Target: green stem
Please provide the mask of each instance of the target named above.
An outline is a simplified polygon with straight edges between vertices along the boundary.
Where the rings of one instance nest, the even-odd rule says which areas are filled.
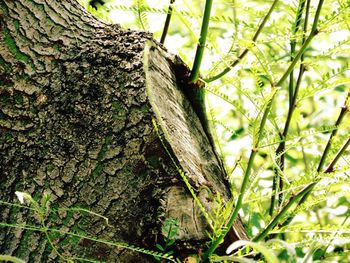
[[[238,26],[237,13],[236,0],[232,0],[233,17],[234,24],[234,28],[233,39],[238,39]],[[234,46],[234,42],[233,41],[230,49],[231,50],[232,50]],[[237,54],[239,54],[239,48],[237,48]]]
[[[164,251],[167,251],[169,242],[170,241],[170,237],[172,229],[173,224],[170,224],[168,231],[167,236],[165,240]]]
[[[8,255],[0,255],[0,261],[10,262],[17,263],[24,263],[26,262],[22,260],[16,257],[15,257]]]
[[[298,60],[302,58],[305,51],[311,42],[314,37],[318,34],[317,26],[320,14],[324,0],[320,0],[318,4],[317,10],[314,19],[312,29],[307,39],[305,39],[303,44],[299,51],[296,55],[293,60],[284,74],[276,84],[277,87],[281,86],[285,79],[290,75],[294,68]],[[277,190],[277,185],[279,185],[279,187],[283,186],[283,182],[282,182],[281,178],[276,178],[274,184],[272,185],[276,188],[271,192],[277,196],[271,198],[270,213],[272,213],[276,200],[276,199],[281,200],[281,198]],[[293,99],[295,103],[296,97],[297,96],[293,96]],[[283,141],[286,138],[282,138]],[[286,131],[288,132],[288,128]],[[306,28],[303,29],[306,30]],[[292,117],[291,115],[290,118]]]
[[[310,184],[289,200],[289,201],[283,208],[274,218],[266,228],[259,234],[255,237],[254,237],[252,241],[256,242],[260,241],[266,237],[270,232],[285,215],[292,206],[298,202],[298,200],[313,190],[313,189],[317,183],[315,182]]]
[[[324,173],[328,173],[333,172],[334,166],[350,144],[350,136],[343,146],[339,151],[333,160],[324,172]],[[300,200],[297,206],[299,207],[300,206],[305,202],[311,193],[312,188],[310,191],[306,192]],[[284,221],[281,225],[281,227],[283,227],[289,224],[294,217],[293,215],[292,215]],[[313,183],[316,185],[317,183],[318,182]]]
[[[319,18],[322,8],[324,1],[325,0],[320,0],[318,4],[314,19],[313,24],[311,31],[311,32],[316,31],[317,31],[318,22]]]
[[[44,233],[50,246],[51,246],[53,250],[63,261],[67,261],[67,259],[61,254],[53,243],[50,236],[48,232],[48,229],[45,224],[45,217],[46,216],[42,215],[38,217],[41,217],[40,221],[41,221],[42,230]]]
[[[297,43],[295,39],[296,34],[299,30],[300,25],[301,23],[301,19],[305,5],[305,0],[300,0],[294,24],[292,28],[292,38],[290,42],[291,52],[291,56],[290,60],[293,61],[295,52],[296,45]],[[294,106],[293,105],[292,98],[293,100],[294,93],[293,88],[294,90],[294,70],[290,73],[289,90],[289,95],[290,107]],[[305,36],[307,25],[306,27],[304,26],[308,23],[305,21],[303,29],[304,35]],[[303,37],[302,43],[304,43],[304,39]],[[306,14],[306,18],[307,20],[307,16]]]
[[[333,130],[331,135],[328,141],[323,153],[318,167],[317,172],[320,173],[325,161],[327,154],[329,153],[331,142],[334,137],[337,133],[337,129],[336,129],[334,130]],[[334,166],[340,157],[344,152],[348,146],[350,138],[349,138],[342,148],[337,154],[333,160],[324,172],[324,173],[328,173],[333,171]],[[348,101],[350,97],[350,91],[347,95],[347,97],[343,107],[342,108],[335,125],[338,127],[343,119],[343,118],[348,110],[349,110],[348,105]],[[311,193],[312,192],[308,192],[301,198],[298,204],[298,206],[302,205],[307,199]],[[284,221],[281,225],[281,227],[283,227],[287,225],[291,222],[294,217],[293,215],[292,215]]]
[[[325,148],[321,158],[319,164],[317,171],[317,172],[321,172],[322,169],[324,165],[325,161],[330,149],[331,144],[333,139],[336,135],[338,130],[338,128],[347,112],[348,112],[348,109],[346,105],[344,105],[341,109],[340,113],[336,122],[335,125],[336,128],[333,130]],[[350,94],[349,92],[348,96]]]
[[[293,94],[294,92],[293,93],[294,81],[294,70],[292,70],[289,77],[289,89],[288,87],[289,93],[289,107],[292,107],[293,104],[292,103]],[[291,60],[289,61],[293,61],[293,57],[295,50],[295,45],[294,48],[291,44]]]
[[[195,57],[192,69],[190,76],[190,81],[191,83],[195,83],[198,79],[199,77],[199,73],[202,60],[205,46],[207,37],[211,11],[213,0],[206,0],[204,12],[201,29],[199,41],[197,48]]]
[[[206,254],[204,256],[204,260],[208,259],[216,249],[223,240],[227,233],[231,228],[235,220],[242,205],[243,197],[245,192],[248,185],[250,175],[256,154],[258,150],[260,140],[262,137],[262,132],[266,123],[267,117],[274,99],[275,95],[274,93],[267,105],[260,125],[259,134],[257,139],[251,152],[246,171],[243,180],[241,188],[235,208],[230,218],[228,223],[222,232],[219,236],[213,243]],[[289,202],[282,209],[265,229],[263,232],[253,239],[253,241],[258,241],[264,238],[276,225],[281,218],[286,214],[290,207],[294,204],[300,199],[311,191],[312,191],[317,182],[313,182],[295,196],[291,198]],[[310,43],[314,36],[318,34],[317,25],[320,13],[324,0],[320,0],[317,9],[314,20],[313,26],[310,34],[308,38],[307,38],[297,54],[285,73],[277,83],[275,86],[279,87],[284,81],[291,72],[297,62],[301,57]],[[350,137],[349,139],[349,145],[350,143]]]
[[[240,192],[239,193],[236,205],[234,210],[225,228],[223,228],[222,232],[218,237],[213,243],[206,254],[204,254],[204,259],[206,259],[210,257],[221,243],[227,234],[230,229],[231,229],[240,209],[241,208],[244,194],[248,185],[250,175],[251,171],[257,151],[256,149],[252,149],[251,152],[247,166],[247,167],[243,180]]]
[[[350,144],[350,136],[343,146],[336,155],[327,168],[326,167],[325,173],[329,173],[334,171],[334,167],[337,162],[342,155],[343,155],[347,148]]]
[[[291,104],[289,108],[285,125],[281,138],[281,142],[277,148],[276,151],[276,156],[278,156],[278,160],[277,163],[278,163],[280,167],[280,171],[283,171],[285,167],[285,140],[287,136],[292,118],[294,111],[296,107],[296,100],[299,90],[303,73],[305,72],[305,68],[303,64],[300,65],[299,73],[297,81],[294,92],[293,96],[292,94]],[[282,198],[279,191],[283,191],[283,181],[281,177],[279,176],[279,172],[276,168],[275,171],[275,177],[277,177],[276,182],[279,186],[279,190],[276,189],[275,194],[276,195],[275,200],[278,200],[278,204],[280,205],[282,200]],[[270,212],[273,211],[273,204],[271,204],[270,211]],[[301,64],[303,61],[301,56],[301,58]],[[270,215],[272,215],[271,212]]]
[[[334,245],[335,238],[336,240],[337,236],[339,236],[341,231],[343,230],[341,229],[344,229],[345,224],[349,218],[350,217],[350,213],[348,212],[342,223],[340,225],[341,228],[334,233],[333,232],[333,236],[329,241],[326,247],[324,249],[323,248],[324,254],[333,243]]]
[[[281,78],[277,83],[276,86],[279,87],[288,76],[289,76],[298,60],[301,59],[306,49],[309,45],[314,36],[318,34],[317,26],[320,14],[324,1],[325,0],[320,0],[318,4],[316,13],[314,19],[312,28],[310,33],[308,37],[304,42],[302,46],[297,54],[294,58],[287,70]],[[306,192],[302,191],[304,193],[300,196],[301,193],[297,194],[301,197],[300,203],[299,201],[298,206],[302,204],[301,201],[304,202],[311,192],[316,182],[310,185],[313,185],[310,190]],[[268,233],[275,225],[268,229],[270,230],[265,231],[256,238],[260,240],[265,237]],[[293,96],[293,100],[295,101],[297,96]],[[285,210],[285,207],[284,207],[279,214]],[[304,27],[304,31],[306,31],[306,27]],[[282,217],[278,217],[280,218],[275,222],[279,222],[277,221]],[[278,215],[274,218],[276,219]],[[290,204],[290,202],[286,205]],[[307,13],[308,15],[308,10]],[[259,236],[261,235],[262,237]]]
[[[293,68],[290,74],[289,89],[289,100],[290,104],[284,129],[282,135],[280,135],[281,139],[281,143],[279,145],[276,150],[276,156],[278,156],[277,162],[279,165],[279,169],[283,172],[285,165],[285,140],[287,136],[289,130],[290,124],[294,111],[296,107],[296,98],[297,98],[303,74],[305,71],[305,66],[302,64],[304,59],[303,53],[300,58],[301,66],[300,64],[299,73],[296,85],[294,90],[294,72]],[[277,199],[280,207],[283,198],[281,192],[283,189],[283,181],[280,175],[278,169],[274,169],[274,173],[272,189],[272,193],[270,206],[269,213],[272,217],[276,204]],[[301,18],[304,8],[305,4],[305,0],[300,0],[302,1],[299,5],[296,17],[295,24],[293,27],[293,35],[295,36],[299,29]],[[307,29],[310,4],[310,0],[308,0],[306,8],[305,16],[305,20],[303,28],[302,46],[305,41],[305,36]],[[292,40],[290,44],[291,46],[291,61],[293,61],[295,52],[296,41]]]
[[[309,37],[307,38],[297,54],[294,59],[291,63],[286,71],[279,81],[277,83],[275,86],[279,87],[289,75],[294,68],[295,65],[300,58],[303,54],[311,42],[314,37],[318,34],[317,24],[318,24],[319,17],[322,7],[324,0],[320,0],[318,4],[318,5],[314,19],[313,24]]]
[[[260,125],[259,129],[259,133],[251,151],[246,170],[244,175],[243,180],[235,208],[227,224],[218,237],[209,248],[208,252],[204,254],[204,259],[208,259],[214,252],[221,243],[227,234],[230,229],[231,229],[241,207],[243,202],[243,198],[246,191],[248,185],[251,172],[254,162],[255,157],[258,151],[259,143],[263,136],[263,131],[266,123],[267,117],[270,111],[272,103],[276,93],[275,89],[274,93],[268,102],[265,109]]]
[[[173,256],[146,249],[129,244],[121,242],[110,241],[106,240],[98,239],[94,237],[91,237],[67,231],[62,231],[61,229],[49,228],[51,229],[46,229],[51,232],[59,234],[62,236],[67,235],[71,237],[76,237],[82,239],[84,239],[98,243],[120,248],[127,249],[148,255],[160,257],[166,259],[171,262],[178,262],[173,259]],[[40,227],[29,225],[16,225],[8,224],[0,222],[0,227],[7,227],[23,229],[34,231],[43,232],[43,229]],[[73,257],[72,260],[77,259],[76,257]],[[21,263],[23,262],[19,261],[15,263]]]
[[[249,50],[247,47],[236,60],[232,62],[230,66],[226,67],[222,72],[214,76],[204,80],[206,81],[204,82],[208,82],[208,83],[216,80],[220,78],[226,74],[240,62],[246,55],[249,51]],[[264,18],[262,22],[259,26],[251,41],[252,42],[254,43],[257,39],[265,25],[271,14],[278,2],[278,0],[274,0],[274,1],[265,17]]]
[[[279,87],[285,80],[290,74],[293,70],[296,64],[303,54],[308,47],[315,35],[317,35],[318,31],[317,30],[313,30],[315,31],[312,31],[302,46],[299,51],[296,55],[286,71],[280,79],[276,84],[275,86]]]
[[[300,206],[307,198],[317,183],[318,182],[314,182],[309,185],[295,196],[291,198],[289,202],[285,205],[268,226],[257,236],[252,241],[259,241],[266,237],[269,233],[277,224],[283,217],[292,206],[294,204],[299,200],[300,200],[297,206]],[[318,5],[313,24],[311,32],[309,36],[305,41],[301,48],[291,63],[289,67],[285,73],[277,83],[276,86],[280,86],[287,77],[292,71],[294,67],[297,62],[302,56],[308,46],[313,38],[318,33],[317,26],[318,21],[324,0],[320,0]],[[350,137],[349,139],[342,149],[339,152],[334,160],[334,165],[350,143]],[[293,96],[294,101],[296,98],[296,96]],[[289,218],[288,217],[287,222]]]
[[[160,43],[164,44],[166,36],[167,36],[168,31],[170,23],[171,17],[173,12],[173,8],[172,6],[175,1],[176,0],[170,0],[170,4],[169,5],[166,19],[163,30],[162,35],[160,41]]]
[[[272,192],[271,196],[271,200],[269,210],[269,215],[272,216],[275,208],[276,202],[276,198],[278,197],[279,187],[279,178],[276,174],[276,171],[273,177]]]
[[[299,69],[299,73],[297,81],[295,86],[294,93],[293,93],[290,101],[291,103],[289,107],[287,116],[285,124],[282,135],[280,136],[282,141],[280,143],[276,150],[276,156],[278,156],[278,160],[277,163],[279,163],[280,169],[282,171],[284,170],[285,166],[285,141],[287,137],[289,130],[290,125],[294,111],[296,107],[296,99],[298,95],[301,82],[303,75],[305,71],[305,65],[301,64]],[[278,178],[279,184],[279,189],[281,192],[283,188],[283,184],[280,176],[278,176],[278,172],[279,171],[275,170],[276,176]],[[276,193],[277,197],[277,201],[278,199],[280,205],[282,199],[279,195],[280,195],[277,191]],[[301,60],[300,58],[301,63],[303,63],[303,56],[301,56]],[[292,71],[291,76],[293,73]]]

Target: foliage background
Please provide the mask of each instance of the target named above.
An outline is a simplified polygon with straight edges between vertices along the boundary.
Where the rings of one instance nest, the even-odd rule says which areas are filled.
[[[306,68],[300,89],[286,142],[286,161],[283,179],[285,186],[283,203],[287,202],[290,197],[319,176],[321,180],[306,203],[296,208],[294,212],[296,216],[287,227],[274,229],[271,234],[277,234],[295,248],[300,257],[311,251],[314,260],[349,261],[350,239],[350,196],[349,149],[343,154],[333,173],[317,173],[316,169],[342,107],[349,107],[350,67],[350,1],[340,0],[337,1],[325,1],[318,28],[319,32],[304,55],[304,64]],[[209,36],[201,70],[202,79],[215,75],[237,58],[244,49],[249,48],[249,53],[238,65],[222,78],[206,84],[208,116],[230,176],[233,191],[237,192],[240,186],[252,144],[252,138],[259,124],[262,110],[271,91],[270,83],[278,80],[284,73],[290,62],[290,43],[292,39],[297,42],[296,51],[301,47],[302,31],[292,32],[299,1],[293,0],[279,2],[258,39],[253,46],[251,39],[273,1],[260,1],[218,0],[214,2],[210,25]],[[289,108],[288,80],[279,89],[266,125],[262,144],[254,164],[254,170],[241,214],[251,236],[258,234],[270,221],[269,209],[274,168],[278,167],[276,151]],[[89,11],[109,23],[117,23],[126,28],[152,31],[156,39],[160,39],[169,2],[162,0],[107,0],[103,7],[96,10],[88,5],[87,1],[79,0]],[[180,55],[190,66],[193,60],[200,28],[203,9],[205,1],[195,0],[176,0],[173,6],[174,12],[165,46],[171,52]],[[347,113],[338,129],[338,134],[332,142],[330,152],[326,160],[327,166],[350,135],[350,119]],[[311,1],[310,17],[315,14],[317,2]],[[294,76],[297,76],[299,67],[297,64]],[[284,251],[279,255],[282,260]]]

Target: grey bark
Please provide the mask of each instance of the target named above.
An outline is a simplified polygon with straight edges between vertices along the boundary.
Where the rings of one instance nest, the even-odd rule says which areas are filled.
[[[150,34],[146,32],[123,30],[117,25],[107,25],[98,21],[88,14],[73,0],[58,1],[50,0],[0,0],[0,201],[0,253],[17,256],[29,262],[53,262],[77,257],[114,262],[154,262],[153,258],[124,248],[108,245],[85,238],[72,237],[68,232],[111,242],[122,242],[150,249],[162,239],[161,226],[168,218],[180,218],[180,229],[175,248],[186,256],[186,247],[195,248],[198,241],[205,239],[205,231],[210,229],[181,179],[178,168],[184,172],[207,210],[215,208],[213,196],[218,193],[226,200],[231,197],[225,174],[196,116],[182,90],[177,84],[172,57],[154,42]],[[53,209],[45,221],[49,228],[60,229],[60,233],[49,231],[50,238],[62,257],[53,250],[43,232],[20,228],[23,224],[39,227],[37,219],[31,210],[9,204],[18,204],[14,191],[27,192],[39,200],[45,191],[51,195]],[[244,228],[238,223],[233,238],[245,238]],[[108,225],[101,217],[75,209],[83,208],[99,214],[109,219]],[[160,136],[175,160],[176,167],[163,146]],[[151,48],[146,57],[144,51],[150,40],[156,48]],[[6,227],[5,224],[18,225]],[[153,123],[157,123],[158,132]]]

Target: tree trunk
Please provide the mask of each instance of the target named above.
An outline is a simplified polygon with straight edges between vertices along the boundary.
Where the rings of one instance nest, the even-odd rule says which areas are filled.
[[[185,174],[205,209],[209,211],[215,208],[214,197],[219,193],[225,202],[231,197],[224,170],[209,142],[197,117],[176,79],[172,56],[155,43],[148,32],[122,30],[118,25],[107,25],[98,21],[88,14],[73,0],[58,1],[50,0],[0,0],[0,201],[0,253],[17,256],[28,262],[49,262],[80,258],[117,262],[153,262],[154,258],[120,246],[116,246],[100,241],[121,242],[148,249],[154,249],[156,243],[163,243],[161,226],[171,218],[179,218],[180,224],[174,248],[186,256],[186,248],[196,248],[197,242],[206,239],[208,224],[181,177]],[[50,213],[44,220],[46,226],[39,224],[37,215],[30,209],[13,205],[18,203],[15,196],[15,191],[27,192],[38,201],[44,193],[49,193],[52,201]],[[244,230],[238,222],[234,234],[235,239],[246,238]],[[50,229],[45,233],[45,227]]]

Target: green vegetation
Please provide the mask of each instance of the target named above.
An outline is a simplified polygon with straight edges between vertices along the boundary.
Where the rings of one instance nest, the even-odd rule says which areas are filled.
[[[210,18],[213,0],[206,0],[205,2],[205,6],[202,23],[201,26],[200,36],[198,40],[197,48],[196,53],[193,64],[193,66],[191,71],[190,80],[193,84],[194,83],[198,80],[199,76],[199,73],[202,61],[208,33]]]
[[[122,3],[110,1],[93,13],[100,17],[104,17],[125,27],[147,29],[154,33],[156,39],[161,35],[161,42],[173,52],[178,54],[196,70],[192,71],[193,80],[200,76],[206,84],[207,113],[216,136],[230,176],[236,207],[228,213],[230,218],[220,229],[213,227],[207,249],[202,256],[202,260],[223,261],[241,260],[249,250],[244,249],[224,258],[216,256],[215,252],[236,217],[240,213],[254,242],[241,245],[250,247],[268,261],[269,256],[265,252],[277,254],[278,259],[287,262],[303,259],[333,258],[335,246],[342,247],[340,258],[347,259],[348,247],[341,244],[349,242],[349,201],[340,200],[340,196],[350,196],[347,192],[349,181],[347,172],[349,161],[347,148],[350,143],[348,137],[349,86],[350,78],[348,46],[350,42],[349,21],[349,3],[345,1],[331,2],[324,1],[312,2],[308,0],[280,1],[210,1],[171,1],[167,3],[148,0]],[[204,211],[205,217],[210,221],[218,211]],[[277,238],[275,242],[266,242],[259,247],[256,242]],[[122,13],[126,16],[134,14],[134,19],[123,20]],[[334,234],[325,230],[338,225]],[[200,49],[200,57],[194,51],[197,44]],[[161,18],[165,23],[164,28],[158,23]]]
[[[0,260],[7,262],[19,263],[23,263],[26,262],[18,258],[12,256],[6,255],[0,255]]]
[[[209,224],[212,232],[208,233],[209,242],[203,245],[203,251],[197,255],[188,255],[204,262],[244,262],[253,258],[262,262],[293,262],[350,261],[350,212],[349,139],[350,71],[349,67],[350,23],[350,2],[345,0],[331,1],[292,0],[288,1],[231,0],[205,1],[178,1],[139,0],[122,2],[110,0],[96,9],[90,6],[87,0],[79,0],[91,13],[108,22],[116,22],[127,28],[150,30],[173,52],[179,54],[193,69],[191,78],[193,82],[200,78],[205,84],[207,115],[229,174],[234,199],[225,204],[220,196],[216,197],[217,211],[206,211],[181,168],[177,166],[179,173]],[[153,256],[157,259],[176,263],[176,255],[172,249],[177,229],[176,221],[166,221],[163,227],[165,239],[155,246],[160,252],[86,236],[78,231],[63,233],[69,238],[83,238],[111,246],[126,248]],[[23,207],[33,209],[41,226],[31,226],[5,225],[44,233],[53,249],[62,260],[68,261],[79,260],[75,258],[65,258],[60,250],[51,242],[52,234],[62,233],[53,228],[48,228],[44,219],[51,213],[49,196],[43,195],[41,203],[24,194],[28,206]],[[217,255],[217,250],[239,214],[242,218],[252,241],[238,241],[227,247],[227,255]],[[5,43],[18,60],[25,62],[27,58],[20,53],[8,31],[3,31]],[[99,155],[99,160],[103,159],[111,139],[107,136],[104,146]],[[99,163],[92,173],[95,177],[102,171],[103,167]],[[83,209],[73,212],[87,212],[89,216],[101,216]],[[114,103],[113,108],[117,113],[122,106]],[[162,140],[165,150],[177,164]],[[160,18],[166,21],[164,26],[159,23]]]
[[[170,254],[157,252],[134,246],[120,242],[114,242],[103,240],[88,236],[82,231],[76,228],[75,228],[73,232],[68,232],[52,227],[47,226],[53,222],[46,220],[46,218],[52,218],[52,214],[56,214],[59,212],[64,212],[80,214],[84,215],[85,217],[90,216],[99,217],[105,220],[105,221],[108,226],[108,219],[100,215],[85,209],[81,208],[66,209],[64,208],[53,209],[51,206],[50,194],[44,193],[40,201],[33,199],[29,194],[21,192],[16,192],[17,197],[22,205],[16,205],[6,202],[0,201],[0,205],[11,206],[17,208],[22,208],[30,210],[33,213],[32,218],[36,220],[40,225],[32,224],[20,225],[12,224],[8,224],[0,222],[0,227],[10,227],[24,229],[26,234],[24,246],[30,241],[30,233],[35,231],[44,233],[50,245],[47,250],[53,250],[58,255],[60,262],[100,262],[100,261],[92,259],[73,257],[67,257],[62,253],[60,248],[54,244],[53,240],[66,235],[66,239],[70,242],[77,243],[82,239],[108,245],[114,247],[125,248],[152,256],[156,258],[169,260],[169,262],[175,262]],[[0,255],[0,259],[16,263],[22,263],[23,261],[15,257],[4,255]],[[171,245],[170,240],[167,239],[168,246]],[[171,230],[168,235],[174,235]],[[167,229],[168,225],[164,227]]]
[[[179,227],[179,221],[177,218],[176,220],[172,219],[167,219],[164,223],[162,227],[162,233],[165,238],[163,244],[157,243],[156,246],[158,250],[170,256],[170,255],[174,254],[174,250],[170,250],[171,246],[175,243],[176,239],[175,240],[177,233],[178,235]],[[156,258],[159,262],[162,258],[156,257]]]

